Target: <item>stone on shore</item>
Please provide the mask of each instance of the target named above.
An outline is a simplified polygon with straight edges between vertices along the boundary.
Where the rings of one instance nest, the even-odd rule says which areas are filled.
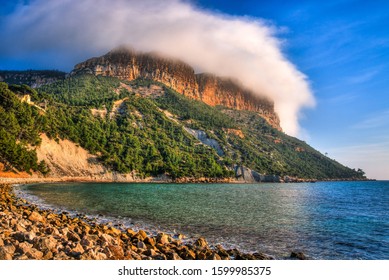
[[[292,252],[290,256],[290,258],[295,259],[302,260],[306,260],[308,259],[304,253],[302,252]]]
[[[207,241],[203,238],[200,238],[196,240],[195,245],[196,246],[200,248],[207,248],[208,246],[208,245]]]
[[[30,248],[32,249],[26,253],[26,256],[31,259],[35,259],[38,260],[42,259],[42,258],[44,254],[40,251],[34,248]]]
[[[157,243],[164,244],[169,244],[171,241],[171,237],[169,235],[162,233],[160,233],[158,234],[156,239]]]
[[[72,260],[76,259],[87,260],[189,260],[266,259],[266,254],[244,254],[236,250],[225,250],[220,245],[212,249],[204,238],[199,238],[195,242],[183,241],[184,236],[180,234],[172,236],[165,233],[160,233],[155,236],[150,235],[141,229],[137,232],[131,229],[120,230],[111,224],[99,224],[95,221],[82,216],[73,217],[66,213],[56,214],[46,210],[41,210],[16,197],[11,191],[11,185],[0,185],[0,260],[9,260],[13,259],[20,260],[36,259],[53,260]],[[305,255],[300,252],[290,257],[302,259]]]
[[[29,220],[33,222],[41,222],[43,221],[43,217],[37,212],[34,211],[29,215],[28,220]]]

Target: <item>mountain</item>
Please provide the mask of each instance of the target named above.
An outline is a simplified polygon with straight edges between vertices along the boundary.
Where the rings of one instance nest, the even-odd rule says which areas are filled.
[[[176,59],[168,58],[162,56],[155,53],[142,53],[126,48],[118,48],[100,57],[89,59],[75,66],[71,74],[86,73],[97,75],[115,77],[122,80],[130,81],[141,78],[157,81],[188,97],[196,100],[200,100],[209,105],[214,106],[219,105],[240,110],[246,110],[258,112],[260,116],[264,118],[274,127],[281,130],[278,117],[274,110],[274,106],[273,102],[264,97],[261,97],[251,91],[244,88],[238,81],[234,81],[228,78],[217,77],[211,74],[196,74],[193,68],[187,64]]]
[[[12,85],[0,82],[0,167],[3,171],[24,172],[41,176],[61,177],[66,176],[105,180],[129,181],[142,179],[161,180],[173,180],[178,182],[199,181],[240,181],[244,182],[275,181],[291,181],[299,179],[364,179],[363,171],[351,169],[325,156],[305,143],[280,131],[278,119],[274,112],[272,102],[256,96],[231,79],[217,77],[209,74],[194,74],[193,69],[184,63],[152,54],[142,54],[131,51],[116,50],[102,57],[91,59],[77,65],[70,75],[34,89],[24,85]]]
[[[0,82],[5,82],[9,84],[20,84],[18,85],[24,84],[28,85],[33,88],[36,88],[48,84],[56,82],[56,81],[65,79],[66,73],[64,72],[53,70],[28,70],[24,71],[0,71]]]

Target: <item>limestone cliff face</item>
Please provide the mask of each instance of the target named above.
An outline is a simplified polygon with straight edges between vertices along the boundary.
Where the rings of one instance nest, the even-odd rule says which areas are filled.
[[[139,53],[132,50],[124,49],[117,49],[103,56],[96,58],[92,58],[84,62],[77,64],[71,74],[81,72],[89,72],[94,75],[113,76],[123,80],[133,80],[138,78],[151,79],[162,83],[172,88],[178,92],[187,96],[198,99],[199,97],[194,71],[190,66],[177,60],[164,58],[156,54],[151,54]]]
[[[88,73],[96,75],[111,76],[130,81],[139,78],[150,79],[160,82],[186,96],[195,99],[200,100],[209,105],[214,106],[219,105],[240,110],[245,110],[256,111],[274,127],[281,130],[278,117],[274,110],[274,106],[273,102],[263,97],[261,97],[246,89],[237,82],[230,79],[222,78],[209,74],[195,74],[194,69],[190,66],[178,60],[163,57],[153,53],[141,53],[125,48],[121,48],[112,51],[103,56],[89,59],[84,62],[77,64],[71,74],[84,73]]]
[[[245,89],[239,82],[228,78],[223,78],[210,74],[196,74],[196,80],[199,88],[200,98],[203,102],[212,106],[221,105],[229,108],[233,108],[239,110],[245,110],[258,112],[262,117],[266,119],[268,123],[279,130],[281,130],[278,117],[274,110],[274,106],[273,102],[263,97],[257,95],[249,90]]]

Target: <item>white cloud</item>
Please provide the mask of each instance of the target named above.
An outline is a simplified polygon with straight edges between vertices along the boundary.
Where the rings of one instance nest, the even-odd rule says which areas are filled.
[[[38,52],[57,53],[61,61],[81,62],[73,60],[90,55],[102,54],[120,45],[129,44],[141,51],[157,51],[180,59],[188,63],[198,70],[236,78],[259,95],[266,96],[275,101],[275,109],[280,118],[282,127],[287,134],[297,135],[299,131],[299,113],[303,107],[313,106],[315,102],[305,75],[298,71],[294,65],[286,59],[282,52],[280,40],[275,37],[276,30],[261,20],[244,17],[234,17],[199,9],[186,1],[174,0],[163,1],[153,0],[142,1],[128,0],[59,0],[55,1],[43,0],[35,0],[28,5],[18,9],[5,20],[7,28],[0,51],[10,56],[26,56],[30,53]]]

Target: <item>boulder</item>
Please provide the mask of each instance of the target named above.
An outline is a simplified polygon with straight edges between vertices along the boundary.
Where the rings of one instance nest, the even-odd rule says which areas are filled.
[[[16,232],[13,234],[13,238],[18,241],[21,242],[27,241],[28,242],[33,243],[34,239],[36,236],[34,232]]]
[[[157,255],[156,251],[152,249],[149,249],[144,252],[144,253],[146,256],[153,257],[157,256]]]
[[[51,236],[47,237],[43,237],[39,238],[37,242],[35,243],[34,247],[39,250],[43,252],[51,251],[57,248],[58,244],[56,239]]]
[[[33,222],[42,222],[44,219],[38,212],[34,211],[29,215],[28,220],[29,220]]]
[[[56,260],[66,260],[71,259],[65,254],[66,253],[62,251],[60,252],[56,255],[55,255],[53,259]]]
[[[89,249],[83,253],[80,258],[82,260],[94,260],[96,259],[96,255],[93,249]]]
[[[196,246],[202,248],[208,248],[208,244],[206,240],[204,238],[200,238],[193,244]]]
[[[145,231],[141,230],[139,230],[137,234],[135,236],[137,239],[142,241],[147,237],[147,233]]]
[[[49,260],[53,259],[54,255],[51,251],[49,251],[45,254],[44,255],[42,259],[45,260]]]
[[[109,259],[120,260],[124,259],[124,252],[122,247],[117,245],[107,245],[109,246],[105,248],[104,252],[104,254],[105,252]],[[106,252],[107,249],[109,253]]]
[[[171,241],[171,237],[168,235],[163,233],[159,233],[156,238],[157,243],[163,244],[165,245],[170,243]]]
[[[84,253],[84,250],[81,244],[79,243],[77,243],[75,247],[71,250],[71,255],[76,256],[78,256]]]
[[[181,234],[177,234],[173,236],[175,237],[173,238],[175,238],[179,240],[181,240],[185,238],[185,235]]]
[[[156,254],[158,255],[152,256],[153,261],[154,260],[167,260],[167,257],[165,255],[161,254]]]
[[[81,245],[85,247],[90,247],[94,246],[95,243],[90,236],[84,236],[80,242]]]
[[[7,245],[1,247],[4,251],[5,252],[11,255],[13,255],[14,254],[16,250],[15,246],[11,244],[7,244]]]
[[[69,231],[66,236],[67,236],[68,240],[75,242],[79,242],[81,240],[80,236],[76,233],[72,231]]]
[[[59,236],[60,234],[57,228],[49,226],[50,227],[46,227],[44,230],[45,233],[50,235]]]
[[[49,213],[46,217],[48,220],[52,220],[57,218],[59,216],[53,213]]]
[[[146,237],[143,241],[144,243],[152,246],[155,246],[156,242],[154,238],[150,237]]]
[[[30,259],[34,259],[38,260],[42,259],[43,255],[44,255],[43,252],[40,251],[34,248],[33,249],[32,247],[30,251],[26,253],[26,256],[30,258]]]
[[[17,224],[13,226],[13,230],[16,231],[25,231],[26,230],[22,225],[18,224]]]
[[[290,258],[295,259],[302,260],[306,260],[308,259],[304,253],[302,252],[292,252],[290,256]]]
[[[27,242],[23,242],[19,244],[17,249],[16,252],[23,255],[24,254],[28,254],[26,253],[30,252],[33,247],[33,245]]]
[[[206,253],[201,251],[196,254],[197,255],[197,259],[200,260],[206,260],[207,259],[207,255],[205,254]]]
[[[169,252],[166,254],[167,258],[167,259],[172,260],[182,260],[182,258],[175,252]]]
[[[102,234],[100,238],[101,241],[106,242],[109,244],[115,244],[117,243],[115,239],[111,236],[107,234]]]
[[[136,232],[131,229],[128,229],[125,231],[128,236],[130,237],[134,237],[136,234]]]
[[[145,243],[141,241],[140,240],[137,244],[137,248],[145,250],[146,248],[147,250],[147,247]]]
[[[253,256],[254,256],[256,260],[273,260],[275,259],[271,256],[261,253],[254,253]]]
[[[0,249],[0,260],[12,260],[12,257],[13,255],[7,252],[9,251],[5,250],[3,246],[1,246]]]
[[[196,254],[191,250],[187,247],[186,246],[182,246],[179,250],[179,255],[182,259],[187,260],[195,260],[196,258]]]
[[[97,252],[96,254],[96,258],[94,259],[99,260],[105,260],[107,259],[107,255],[101,252]]]
[[[114,236],[118,236],[121,235],[121,231],[118,229],[114,227],[110,227],[108,231],[110,233],[114,235]]]

